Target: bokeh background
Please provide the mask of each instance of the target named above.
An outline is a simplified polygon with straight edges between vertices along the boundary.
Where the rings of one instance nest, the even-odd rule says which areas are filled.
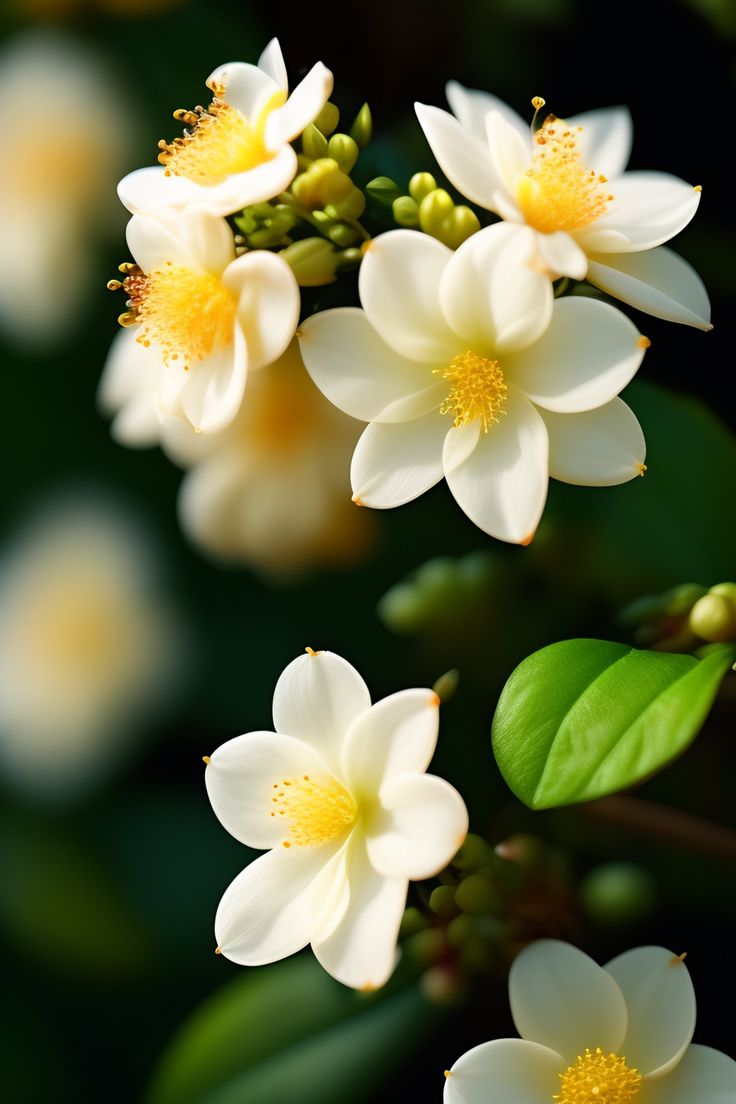
[[[705,842],[680,822],[669,839],[609,822],[585,807],[533,815],[510,796],[490,755],[490,723],[497,694],[516,663],[541,645],[572,635],[628,639],[616,616],[627,600],[690,580],[709,585],[735,576],[732,346],[733,195],[726,168],[734,96],[736,12],[729,0],[653,0],[602,6],[579,0],[480,0],[274,4],[212,0],[13,0],[3,5],[0,86],[3,111],[0,181],[0,332],[3,385],[0,588],[0,970],[2,985],[0,1096],[11,1103],[92,1101],[176,1104],[440,1099],[443,1069],[473,1043],[511,1032],[501,959],[457,1008],[400,990],[373,1004],[343,992],[305,963],[261,972],[260,991],[243,989],[245,972],[213,954],[212,918],[221,892],[251,855],[218,827],[204,793],[201,757],[233,734],[269,725],[271,690],[283,666],[307,645],[341,652],[363,672],[376,698],[408,685],[431,685],[448,667],[460,670],[459,689],[445,709],[436,770],[462,789],[474,829],[496,843],[518,832],[533,833],[558,849],[570,886],[589,885],[590,872],[613,860],[637,865],[643,880],[639,902],[616,924],[572,891],[569,935],[601,958],[650,940],[688,953],[700,1005],[697,1039],[736,1055],[733,1030],[735,835]],[[446,78],[493,91],[520,110],[538,93],[558,116],[618,102],[630,105],[636,126],[632,167],[662,169],[704,186],[701,210],[676,246],[701,272],[713,299],[715,330],[710,334],[636,317],[654,344],[627,397],[648,435],[647,478],[606,491],[554,486],[538,537],[529,549],[499,547],[471,526],[442,486],[402,510],[372,517],[348,542],[334,531],[320,551],[274,574],[265,554],[250,563],[221,562],[181,534],[176,511],[181,472],[158,450],[128,450],[112,441],[95,396],[120,305],[104,286],[127,255],[114,187],[118,175],[153,160],[157,138],[174,133],[170,111],[202,99],[204,78],[219,62],[253,59],[276,33],[293,75],[322,58],[336,73],[335,100],[348,118],[368,99],[376,135],[360,162],[361,183],[382,172],[405,184],[413,171],[435,168],[412,112],[413,100],[442,104]],[[684,758],[638,791],[643,797],[736,830],[734,805],[736,697],[727,685],[702,734]],[[410,582],[401,602],[378,604],[388,590],[435,557],[449,557]],[[171,1058],[163,1057],[192,1014],[200,1025]],[[330,291],[311,297],[310,306],[331,301]]]

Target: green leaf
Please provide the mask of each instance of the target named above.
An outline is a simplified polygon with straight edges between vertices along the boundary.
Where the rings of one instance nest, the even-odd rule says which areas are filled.
[[[723,678],[736,659],[736,647],[731,645],[715,648],[705,658],[636,650],[622,644],[590,639],[572,639],[543,648],[523,661],[510,676],[500,697],[493,722],[493,748],[500,770],[513,792],[531,808],[542,809],[601,797],[642,781],[685,750],[702,726]]]
[[[183,1028],[163,1058],[147,1098],[148,1104],[266,1104],[279,1100],[299,1100],[300,1104],[340,1104],[364,1100],[382,1083],[389,1071],[410,1055],[412,1045],[422,1040],[437,1020],[439,1012],[426,1004],[415,985],[398,992],[369,996],[354,993],[335,982],[311,956],[301,956],[253,972],[247,971],[208,1000]]]

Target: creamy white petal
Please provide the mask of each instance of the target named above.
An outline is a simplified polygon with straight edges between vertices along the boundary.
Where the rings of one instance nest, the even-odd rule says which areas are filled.
[[[316,117],[330,96],[333,86],[333,77],[331,72],[319,61],[296,87],[283,107],[277,108],[270,113],[266,122],[265,137],[268,148],[275,149],[298,136]]]
[[[537,404],[553,411],[570,413],[592,409],[610,401],[629,383],[642,361],[647,343],[638,344],[640,336],[635,326],[622,312],[605,303],[582,296],[555,300],[550,326],[534,345],[506,358],[502,366],[509,380]]]
[[[222,276],[222,284],[238,296],[237,318],[246,341],[249,371],[255,371],[273,362],[286,350],[294,335],[299,318],[300,302],[299,288],[292,270],[282,258],[265,250],[258,250],[246,254],[229,265]]]
[[[312,941],[314,953],[324,968],[337,980],[356,989],[371,990],[378,988],[387,981],[395,966],[398,932],[406,901],[407,883],[405,879],[384,878],[374,870],[366,853],[364,840],[357,834],[348,844],[348,878],[350,889],[349,901],[344,916],[328,937]]]
[[[577,146],[581,154],[581,160],[587,168],[611,178],[623,173],[629,160],[633,138],[633,126],[629,110],[623,106],[613,107],[593,110],[570,117],[564,121],[572,128],[580,126],[584,129],[576,136]]]
[[[196,202],[201,190],[200,186],[181,176],[167,175],[163,166],[148,166],[133,171],[125,176],[118,184],[117,190],[120,201],[132,214],[151,213],[161,208],[185,206]]]
[[[129,447],[148,447],[158,443],[161,435],[161,421],[157,399],[158,386],[162,370],[160,352],[152,346],[147,348],[137,341],[136,327],[120,330],[113,340],[99,385],[97,399],[101,410],[107,416],[112,416],[111,433],[114,439]]]
[[[559,1054],[534,1042],[517,1039],[499,1039],[479,1045],[466,1052],[451,1068],[444,1089],[444,1104],[489,1104],[495,1099],[500,1104],[549,1104],[559,1087],[559,1074],[563,1063]]]
[[[360,266],[359,289],[362,305],[370,322],[386,343],[402,356],[433,365],[447,362],[462,349],[460,341],[450,328],[441,311],[438,289],[444,271],[453,254],[449,248],[430,236],[413,230],[399,229],[382,234],[372,241]]]
[[[490,156],[485,136],[480,137],[470,131],[449,113],[433,106],[415,103],[415,108],[418,119],[431,150],[445,175],[464,197],[484,208],[493,210],[494,196],[500,185]]]
[[[236,257],[232,233],[226,221],[203,211],[194,210],[183,212],[165,209],[153,215],[134,215],[127,224],[126,232],[127,244],[136,263],[147,273],[168,263],[182,266],[195,271],[201,270],[217,275]]]
[[[588,956],[574,946],[555,940],[540,940],[525,948],[512,964],[509,980],[509,995],[514,1022],[522,1037],[549,1047],[561,1055],[567,1064],[573,1061],[588,1048],[594,1050],[599,1047],[606,1053],[619,1053],[627,1025],[626,1005],[620,989],[612,977]]]
[[[617,397],[594,410],[571,414],[557,413],[540,409],[549,436],[549,473],[551,477],[568,483],[585,486],[608,486],[621,484],[643,474],[646,448],[643,432],[635,415],[621,399]]]
[[[191,204],[210,213],[222,216],[233,214],[252,204],[267,201],[277,196],[289,186],[297,171],[296,153],[290,145],[281,145],[271,158],[246,171],[226,176],[221,183],[209,186],[200,186],[196,197],[192,199]]]
[[[431,689],[414,688],[395,693],[379,701],[353,722],[343,744],[341,770],[352,792],[375,795],[384,781],[410,772],[421,773],[427,769],[435,750],[439,729],[439,698]]]
[[[388,509],[410,502],[439,482],[443,477],[442,454],[444,440],[449,427],[449,421],[435,412],[408,421],[397,423],[374,422],[368,425],[359,439],[353,456],[350,475],[354,498],[360,505],[380,509]]]
[[[279,41],[274,37],[269,42],[260,56],[258,62],[258,67],[271,77],[279,87],[288,92],[288,76]]]
[[[614,978],[622,992],[627,1006],[628,1020],[627,1033],[620,1052],[626,1055],[627,1063],[636,1067],[643,1076],[659,1077],[672,1069],[684,1054],[692,1039],[696,1020],[696,1002],[694,989],[687,967],[673,952],[661,947],[646,946],[633,949],[615,958],[605,966],[606,971]]]
[[[588,266],[588,260],[585,253],[569,234],[563,231],[559,231],[551,234],[536,233],[535,238],[541,262],[549,271],[550,277],[555,278],[563,275],[580,281],[585,278]]]
[[[732,1104],[736,1098],[736,1062],[725,1054],[709,1047],[694,1044],[689,1047],[682,1059],[672,1072],[661,1078],[645,1082],[642,1091],[642,1104],[713,1104]]]
[[[408,773],[390,778],[382,785],[379,796],[380,805],[371,815],[366,827],[366,843],[369,857],[375,868],[386,876],[422,880],[438,874],[452,860],[466,837],[468,828],[468,814],[462,797],[448,782],[434,775]]]
[[[623,252],[645,250],[662,244],[680,232],[692,220],[700,200],[700,191],[680,179],[666,173],[637,171],[625,174],[609,183],[614,197],[606,213],[575,235],[586,252]]]
[[[315,384],[332,403],[349,415],[362,421],[385,420],[405,420],[404,401],[411,396],[429,396],[431,409],[437,389],[437,378],[429,367],[401,356],[382,340],[363,311],[357,308],[345,307],[316,313],[302,323],[299,330],[300,351],[306,367]]]
[[[499,223],[478,232],[465,241],[450,258],[441,276],[439,298],[443,313],[466,347],[487,356],[501,355],[535,342],[550,324],[553,296],[550,280],[533,264],[536,252],[536,235],[530,228],[512,223]]]
[[[465,128],[486,144],[487,142],[486,117],[491,110],[499,113],[507,123],[516,129],[520,137],[528,143],[531,150],[531,133],[530,122],[525,122],[517,112],[496,96],[485,91],[467,88],[455,81],[449,81],[446,86],[446,95],[452,111]]]
[[[241,965],[256,966],[279,960],[300,950],[311,941],[317,919],[321,921],[319,888],[324,888],[323,869],[335,854],[338,846],[335,842],[318,847],[278,847],[257,858],[237,876],[225,892],[218,907],[215,919],[215,932],[217,943],[225,957]]]
[[[481,434],[477,446],[464,462],[445,472],[448,486],[461,508],[474,523],[491,536],[514,543],[530,543],[541,516],[546,498],[548,478],[548,452],[546,428],[539,413],[520,391],[510,385],[506,405],[506,415],[485,434]]]
[[[510,125],[502,115],[495,111],[488,114],[486,118],[486,127],[487,139],[496,175],[508,199],[515,204],[519,179],[531,163],[531,142],[524,141],[514,126]]]
[[[248,363],[245,342],[240,328],[236,323],[234,327],[232,344],[212,354],[197,364],[193,364],[185,374],[182,369],[170,367],[167,372],[183,373],[184,381],[180,394],[181,408],[187,418],[196,429],[206,433],[214,433],[229,424],[238,412],[244,394]]]
[[[693,326],[703,330],[711,330],[711,308],[706,288],[696,271],[687,261],[664,245],[644,252],[591,254],[588,260],[588,280],[597,287],[637,309],[660,318]]]
[[[265,66],[235,61],[218,66],[209,76],[208,85],[215,83],[224,86],[225,100],[238,110],[247,119],[251,116],[258,102],[266,96],[279,92],[280,84]],[[270,49],[271,43],[264,53]]]
[[[451,426],[444,440],[442,459],[443,473],[451,472],[468,458],[477,445],[481,434],[481,421],[477,419],[471,423],[458,426]]]
[[[302,778],[306,774],[321,785],[334,785],[333,776],[314,747],[305,741],[280,733],[258,731],[244,734],[226,742],[213,752],[205,772],[207,792],[215,814],[228,832],[245,845],[258,849],[265,849],[280,846],[289,834],[289,825],[274,807],[274,798],[285,781]]]
[[[339,776],[341,749],[344,737],[354,720],[371,706],[369,691],[360,674],[343,658],[328,651],[319,651],[315,655],[305,654],[292,661],[282,673],[275,687],[273,702],[273,719],[276,730],[296,737],[312,745]]]

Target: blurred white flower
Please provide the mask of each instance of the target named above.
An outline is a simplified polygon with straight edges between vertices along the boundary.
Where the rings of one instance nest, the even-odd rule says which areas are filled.
[[[536,132],[497,97],[450,82],[446,91],[454,115],[429,105],[415,104],[418,118],[435,157],[448,178],[467,198],[513,224],[534,229],[538,258],[552,276],[566,275],[578,280],[585,278],[608,293],[651,315],[710,330],[710,300],[701,279],[687,262],[662,245],[689,224],[700,202],[700,189],[664,172],[625,172],[632,141],[631,119],[625,107],[596,110],[562,120],[550,115]]]
[[[81,299],[94,274],[94,242],[106,232],[116,204],[110,202],[112,189],[128,156],[131,135],[112,76],[95,56],[77,43],[61,35],[41,30],[23,34],[7,42],[0,53],[0,101],[3,105],[3,155],[0,164],[0,326],[23,342],[40,344],[55,340],[74,323]]]
[[[229,215],[249,205],[273,198],[286,189],[297,171],[296,154],[289,143],[318,115],[333,89],[332,73],[319,61],[289,96],[287,75],[278,40],[273,39],[262,53],[257,66],[237,61],[218,67],[206,81],[214,97],[208,109],[175,111],[175,118],[186,125],[184,136],[169,143],[160,141],[159,166],[140,169],[123,178],[117,190],[123,204],[133,213],[147,213],[162,207],[196,207],[217,215]]]
[[[276,686],[273,703],[274,732],[251,732],[224,743],[207,761],[206,786],[214,811],[225,828],[245,845],[270,851],[250,864],[227,889],[216,913],[215,928],[220,952],[241,965],[259,965],[283,958],[310,944],[323,967],[338,980],[355,988],[372,989],[384,984],[395,966],[397,937],[410,879],[425,879],[439,872],[453,858],[467,832],[467,812],[460,796],[446,781],[426,773],[438,737],[439,697],[429,689],[404,690],[372,705],[367,687],[358,672],[337,654],[309,651],[286,667]]]
[[[301,325],[300,346],[305,365],[320,390],[345,413],[370,423],[359,440],[352,463],[354,502],[387,509],[413,500],[445,477],[458,504],[475,524],[496,538],[525,545],[532,539],[545,504],[549,475],[570,483],[604,486],[624,482],[644,472],[645,441],[633,412],[616,396],[634,375],[649,342],[618,309],[582,296],[554,300],[549,279],[536,268],[534,233],[528,228],[499,224],[473,234],[455,253],[431,237],[412,230],[391,231],[373,240],[361,265],[359,285],[363,310],[345,307],[313,315]]]
[[[23,789],[42,794],[75,792],[106,769],[130,742],[131,728],[167,689],[182,657],[176,619],[160,593],[155,560],[147,543],[130,519],[108,502],[77,498],[60,500],[37,515],[13,540],[0,561],[0,770]]]
[[[446,1073],[444,1104],[484,1104],[492,1098],[522,1104],[591,1104],[724,1104],[736,1100],[736,1062],[715,1049],[691,1043],[696,1019],[696,1004],[692,983],[682,958],[661,947],[645,946],[623,953],[602,968],[574,946],[545,939],[529,946],[516,958],[509,977],[511,1012],[522,1039],[502,1039],[482,1044],[465,1053]]]
[[[300,298],[297,282],[288,264],[277,255],[261,249],[236,257],[233,233],[225,220],[202,211],[159,211],[156,216],[134,215],[127,227],[127,241],[136,264],[121,266],[127,271],[121,285],[128,297],[128,309],[119,319],[130,331],[116,337],[101,384],[100,402],[111,413],[121,410],[122,433],[136,435],[143,444],[156,432],[149,400],[139,396],[156,386],[160,411],[187,419],[195,429],[213,433],[233,420],[243,399],[247,373],[263,368],[281,355],[293,338],[299,316]],[[119,287],[121,281],[111,281],[109,287]]]

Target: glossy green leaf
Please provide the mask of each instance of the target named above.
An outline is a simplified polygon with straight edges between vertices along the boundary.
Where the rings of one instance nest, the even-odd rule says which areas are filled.
[[[709,711],[721,681],[736,659],[736,646],[719,647],[700,660],[692,656],[636,650],[621,644],[589,639],[574,639],[550,645],[524,660],[507,681],[498,704],[493,724],[493,750],[504,778],[515,794],[531,808],[540,809],[598,798],[630,786],[650,776],[683,751],[696,736]]]
[[[396,992],[367,997],[338,985],[312,957],[305,955],[241,975],[204,1004],[183,1028],[164,1057],[147,1098],[147,1104],[266,1104],[281,1100],[299,1100],[300,1104],[340,1104],[367,1099],[393,1068],[410,1055],[412,1044],[420,1041],[437,1021],[438,1011],[427,1005],[415,985]]]

